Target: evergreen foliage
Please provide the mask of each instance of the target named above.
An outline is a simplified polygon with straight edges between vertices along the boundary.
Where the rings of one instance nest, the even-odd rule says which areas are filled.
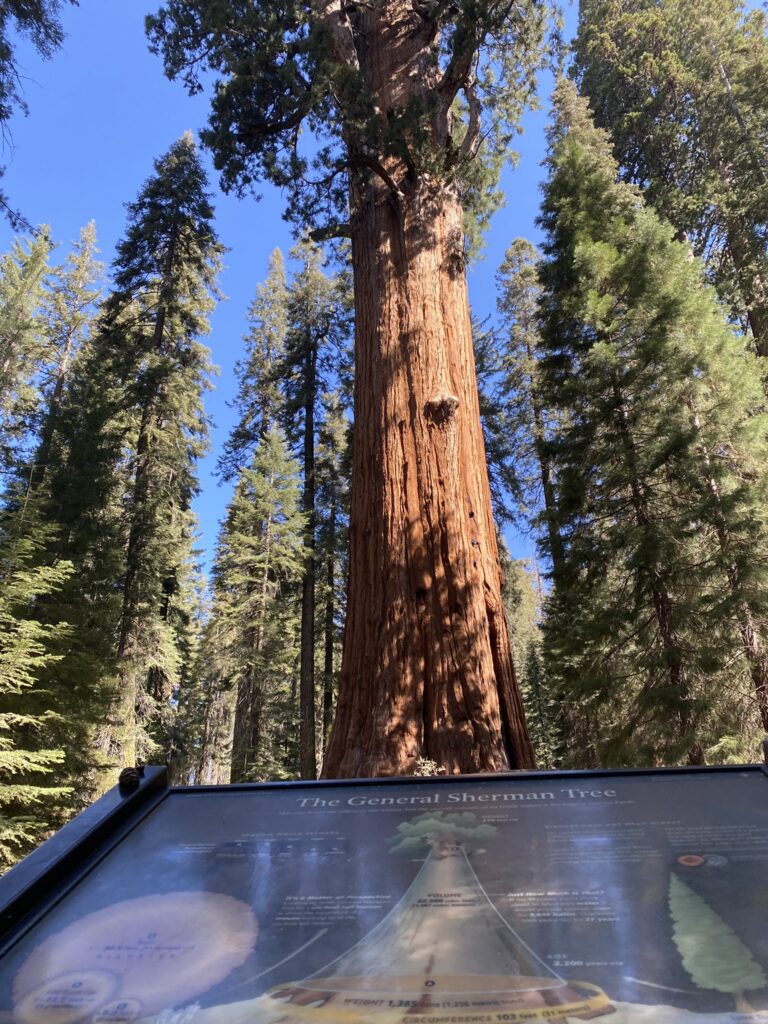
[[[73,364],[88,338],[101,296],[100,282],[103,267],[96,259],[98,252],[95,223],[91,222],[81,230],[78,240],[74,242],[64,263],[53,269],[46,281],[46,289],[41,311],[43,329],[49,353],[42,375],[43,406],[38,434],[39,439],[34,459],[35,482],[44,479],[49,468],[49,460],[53,455],[52,447],[57,436],[65,391]]]
[[[324,753],[330,734],[334,713],[346,597],[347,559],[347,541],[351,468],[351,426],[345,411],[347,404],[343,398],[343,392],[338,390],[323,395],[317,450],[316,537],[315,548],[317,564],[319,568],[318,605],[320,612],[322,643],[322,662],[319,666],[322,680],[320,717],[321,723],[321,749]]]
[[[498,296],[497,307],[500,319],[500,390],[504,396],[503,417],[509,442],[507,464],[514,466],[514,477],[508,473],[507,480],[513,479],[515,485],[510,488],[517,509],[516,522],[529,528],[543,526],[547,534],[547,547],[555,574],[562,553],[555,520],[555,495],[552,464],[546,441],[554,425],[554,412],[545,405],[541,384],[539,361],[541,354],[539,311],[542,290],[539,278],[540,253],[530,242],[524,239],[516,239],[509,247],[497,275]]]
[[[271,255],[267,279],[257,287],[256,294],[248,312],[249,333],[244,337],[245,354],[235,367],[239,385],[235,405],[239,414],[239,420],[225,443],[218,468],[225,479],[230,479],[250,460],[257,445],[281,415],[283,404],[279,381],[284,357],[288,322],[288,293],[283,253],[276,248]]]
[[[145,759],[155,744],[168,745],[162,718],[181,676],[183,647],[178,641],[191,616],[184,592],[188,591],[194,523],[190,502],[197,489],[195,463],[207,445],[207,422],[201,400],[211,372],[208,351],[198,339],[208,333],[222,251],[212,225],[213,216],[204,173],[189,132],[155,163],[155,172],[129,207],[126,235],[118,245],[113,268],[113,290],[104,305],[97,346],[115,375],[117,407],[109,411],[110,430],[116,415],[125,417],[130,436],[129,486],[124,505],[124,527],[127,537],[117,649],[117,691],[107,723],[101,732],[100,745],[106,757],[119,766]]]
[[[537,71],[544,59],[548,6],[535,0],[504,6],[488,0],[462,0],[454,5],[431,0],[416,4],[412,13],[416,29],[434,44],[429,49],[430,66],[418,69],[420,80],[437,84],[384,118],[367,80],[356,49],[363,35],[364,10],[334,3],[267,3],[211,5],[204,0],[171,0],[146,20],[152,50],[162,56],[168,77],[181,80],[192,95],[203,90],[212,71],[218,80],[204,141],[214,153],[224,189],[245,193],[262,181],[271,181],[286,192],[289,218],[303,227],[313,225],[323,237],[348,233],[347,174],[388,177],[385,165],[390,157],[402,160],[413,177],[425,174],[457,188],[470,221],[484,223],[499,201],[498,177],[525,108],[535,103]],[[309,125],[317,145],[302,146],[302,129]]]
[[[207,616],[201,627],[190,677],[180,689],[178,712],[175,728],[176,748],[175,752],[174,777],[176,784],[218,785],[228,783],[230,779],[235,700],[226,644],[226,624],[215,605],[206,609]]]
[[[29,240],[15,240],[11,251],[0,259],[0,473],[10,474],[30,440],[41,402],[40,375],[50,351],[41,316],[41,302],[52,244],[47,230],[43,229]]]
[[[283,433],[274,425],[260,441],[249,466],[241,471],[221,534],[214,572],[214,605],[212,611],[223,669],[220,677],[235,700],[231,781],[256,781],[294,776],[298,770],[297,720],[298,632],[297,586],[304,570],[304,533],[306,517],[301,509],[299,465],[291,456]]]
[[[502,563],[504,574],[503,595],[515,660],[516,671],[525,707],[531,739],[535,749],[538,767],[548,769],[557,767],[560,739],[560,726],[557,703],[549,691],[543,657],[541,625],[543,616],[542,599],[542,583],[538,567],[526,560],[512,559],[502,546]]]
[[[720,736],[745,730],[747,749],[753,741],[757,715],[746,724],[741,717],[749,674],[740,632],[740,606],[762,624],[766,618],[765,419],[760,366],[728,324],[688,250],[630,186],[619,183],[608,137],[593,125],[588,107],[569,82],[558,84],[542,222],[546,233],[542,271],[542,395],[557,417],[547,443],[556,481],[556,527],[564,549],[545,623],[550,673],[561,681],[563,699],[579,706],[586,734],[575,737],[575,749],[594,749],[599,764],[700,761]]]
[[[594,110],[598,125],[611,131],[616,153],[626,178],[646,188],[649,200],[682,234],[690,235],[696,254],[704,257],[720,293],[741,320],[749,323],[759,352],[768,355],[768,257],[766,253],[768,210],[768,47],[765,12],[748,7],[740,0],[703,0],[694,7],[688,0],[630,0],[582,0],[575,50],[575,73]]]
[[[67,392],[95,311],[96,281],[101,268],[94,261],[95,231],[89,224],[63,264],[55,268],[25,293],[25,303],[9,303],[4,312],[18,324],[26,320],[30,337],[35,341],[34,371],[31,388],[18,381],[12,393],[18,409],[21,397],[27,399],[27,410],[15,449],[8,449],[13,458],[2,504],[3,533],[24,556],[26,570],[41,586],[27,607],[13,613],[29,634],[33,629],[37,636],[37,654],[20,659],[19,666],[35,684],[16,694],[10,703],[15,714],[29,715],[35,722],[35,740],[37,747],[59,751],[55,774],[60,792],[55,811],[39,818],[51,827],[61,823],[73,808],[80,808],[89,796],[81,781],[94,762],[89,751],[90,729],[104,710],[100,687],[107,647],[98,644],[93,626],[82,613],[92,576],[80,575],[84,562],[75,560],[76,546],[64,544],[72,526],[79,525],[78,510],[70,507],[64,481],[71,483],[64,468],[69,454],[66,427],[71,426],[72,414],[84,412],[77,399],[67,404]],[[17,265],[12,257],[5,257],[1,287],[17,295]],[[29,251],[37,250],[37,269],[44,270],[50,243],[46,232],[38,233]],[[42,782],[32,765],[20,782],[34,786]],[[106,604],[95,617],[104,630]],[[90,449],[87,456],[98,457],[98,450]]]
[[[41,840],[60,818],[57,806],[69,791],[59,782],[64,750],[47,746],[51,723],[59,716],[56,695],[41,686],[41,676],[61,660],[70,633],[66,623],[48,627],[36,618],[36,603],[60,588],[71,574],[72,566],[65,562],[42,568],[37,564],[50,532],[32,501],[24,504],[24,531],[19,530],[20,516],[16,508],[13,515],[6,511],[0,519],[0,867],[7,867]]]
[[[280,370],[286,433],[302,463],[302,507],[305,517],[305,564],[302,579],[302,600],[300,670],[300,753],[302,778],[315,778],[317,770],[317,749],[315,662],[315,646],[317,602],[317,461],[316,450],[321,422],[321,397],[328,389],[334,366],[338,365],[349,335],[351,302],[348,275],[327,276],[322,270],[322,251],[312,242],[302,242],[290,253],[299,265],[291,280],[287,305],[287,325],[284,356]],[[329,500],[338,506],[338,496],[328,493]],[[326,491],[332,481],[326,477]]]

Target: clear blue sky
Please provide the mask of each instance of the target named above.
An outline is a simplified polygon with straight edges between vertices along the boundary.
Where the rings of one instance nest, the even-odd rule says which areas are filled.
[[[153,7],[140,0],[80,0],[79,7],[67,7],[63,19],[67,36],[63,47],[50,62],[42,62],[30,47],[20,46],[18,53],[30,115],[16,117],[11,125],[12,145],[2,156],[7,169],[2,185],[13,203],[34,224],[50,223],[54,239],[65,248],[88,220],[95,220],[103,259],[109,263],[124,226],[124,204],[132,199],[152,170],[152,164],[186,129],[198,130],[208,117],[206,97],[189,98],[180,85],[165,80],[160,61],[148,53],[143,26],[144,15]],[[205,404],[214,424],[211,453],[200,465],[201,493],[195,504],[200,523],[200,545],[209,560],[230,492],[212,477],[215,461],[234,419],[228,404],[237,390],[232,369],[241,352],[246,310],[258,282],[264,277],[270,252],[277,245],[287,251],[292,242],[289,229],[281,217],[283,206],[279,191],[265,185],[261,203],[222,195],[211,167],[218,233],[229,250],[221,283],[226,299],[214,313],[209,344],[220,374]],[[527,116],[524,135],[519,139],[520,164],[504,176],[507,206],[494,217],[483,260],[470,271],[470,294],[474,309],[482,318],[495,310],[494,275],[512,238],[521,235],[534,238],[546,114],[545,110]],[[507,537],[516,555],[531,553],[526,539]],[[7,250],[13,236],[5,222],[0,223],[0,249]],[[573,28],[576,14],[571,7],[567,13],[568,28]]]

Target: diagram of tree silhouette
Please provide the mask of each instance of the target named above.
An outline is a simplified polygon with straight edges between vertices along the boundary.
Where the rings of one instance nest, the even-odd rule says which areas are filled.
[[[409,821],[401,822],[392,841],[392,851],[406,856],[422,856],[430,849],[434,850],[451,845],[462,846],[468,853],[484,840],[492,838],[498,833],[496,827],[479,821],[476,814],[469,812],[452,813],[442,812],[426,812]]]

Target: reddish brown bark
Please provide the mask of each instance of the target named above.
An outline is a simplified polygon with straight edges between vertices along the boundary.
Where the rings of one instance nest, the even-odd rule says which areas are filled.
[[[352,248],[355,284],[356,342],[355,413],[347,615],[336,718],[323,769],[324,777],[410,774],[421,757],[429,758],[453,774],[533,766],[533,755],[516,682],[501,595],[501,577],[480,420],[464,262],[463,214],[454,185],[443,184],[393,156],[372,157],[350,144]],[[435,30],[404,0],[393,0],[358,15],[358,32],[366,42],[360,62],[383,118],[418,98],[434,101],[433,139],[436,152],[447,145],[451,82],[439,83],[431,52]]]
[[[462,211],[453,193],[421,180],[399,201],[378,185],[357,198],[353,230],[356,318],[356,384],[348,610],[336,720],[324,768],[325,777],[410,773],[420,757],[429,757],[452,772],[492,771],[534,764],[515,678],[501,595],[501,578],[480,422],[463,254]]]

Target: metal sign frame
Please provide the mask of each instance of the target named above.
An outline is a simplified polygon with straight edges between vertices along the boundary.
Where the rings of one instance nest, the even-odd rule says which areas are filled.
[[[467,786],[491,780],[505,784],[519,784],[535,780],[602,779],[632,776],[688,775],[699,773],[734,774],[747,772],[760,774],[768,778],[768,765],[729,765],[665,768],[515,772],[466,776],[396,777],[178,787],[169,787],[166,767],[146,767],[137,790],[127,794],[115,787],[60,830],[0,879],[0,957],[66,895],[163,801],[204,793],[212,799],[219,793],[301,790],[402,785]]]

